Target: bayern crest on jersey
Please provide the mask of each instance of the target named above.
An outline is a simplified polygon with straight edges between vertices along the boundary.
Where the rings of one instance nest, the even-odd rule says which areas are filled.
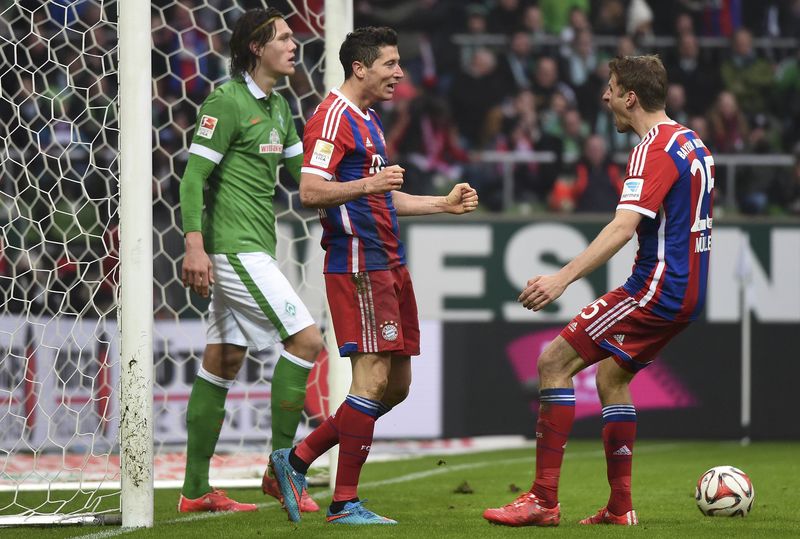
[[[392,320],[391,321],[387,321],[381,324],[381,334],[384,340],[392,342],[398,339],[399,334],[399,330],[396,322]]]

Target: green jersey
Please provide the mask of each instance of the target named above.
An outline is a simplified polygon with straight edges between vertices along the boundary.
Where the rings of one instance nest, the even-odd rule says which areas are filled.
[[[302,144],[296,130],[288,103],[284,97],[274,91],[267,96],[246,73],[243,79],[233,79],[214,90],[204,102],[199,112],[196,128],[189,151],[216,164],[208,177],[204,196],[183,196],[190,189],[181,189],[181,205],[185,232],[202,230],[206,253],[220,253],[266,252],[275,258],[276,236],[273,201],[277,180],[277,168],[282,160],[302,155]],[[198,180],[185,173],[183,182]],[[204,210],[199,207],[204,202]]]

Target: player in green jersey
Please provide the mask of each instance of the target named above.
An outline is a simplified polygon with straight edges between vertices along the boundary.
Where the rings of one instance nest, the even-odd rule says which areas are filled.
[[[186,472],[178,511],[255,511],[256,505],[236,502],[209,485],[209,465],[224,421],[226,396],[243,362],[248,348],[263,349],[282,341],[284,349],[274,371],[271,393],[273,449],[291,447],[304,405],[306,382],[313,363],[323,348],[322,338],[309,312],[279,268],[275,259],[276,231],[273,205],[278,165],[282,162],[298,182],[304,153],[286,99],[272,89],[281,77],[293,74],[296,47],[291,30],[278,10],[272,8],[248,10],[235,24],[230,43],[230,80],[213,91],[202,105],[189,151],[190,157],[179,189],[186,249],[182,270],[182,283],[203,297],[212,296],[208,315],[207,342],[202,363],[195,380],[187,408],[187,459]],[[262,490],[280,499],[280,491],[275,481],[265,472]],[[318,511],[318,507],[304,491],[304,511]]]

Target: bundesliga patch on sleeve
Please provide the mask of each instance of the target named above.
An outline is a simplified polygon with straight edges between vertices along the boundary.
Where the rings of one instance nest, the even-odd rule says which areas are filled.
[[[211,139],[212,137],[218,121],[218,119],[214,117],[206,115],[202,115],[200,122],[200,125],[197,131],[197,135],[204,138]]]
[[[322,140],[317,140],[314,147],[312,155],[309,164],[323,168],[328,168],[329,164],[330,164],[334,149],[334,145],[332,143]]]
[[[639,178],[629,179],[624,182],[620,201],[639,201],[641,196],[644,182],[644,180]]]

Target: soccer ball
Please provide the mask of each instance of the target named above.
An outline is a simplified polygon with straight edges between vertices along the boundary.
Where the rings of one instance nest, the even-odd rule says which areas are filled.
[[[705,516],[746,516],[752,508],[754,497],[754,489],[750,478],[742,471],[732,466],[718,466],[710,469],[701,476],[697,483],[695,497],[698,508]]]

